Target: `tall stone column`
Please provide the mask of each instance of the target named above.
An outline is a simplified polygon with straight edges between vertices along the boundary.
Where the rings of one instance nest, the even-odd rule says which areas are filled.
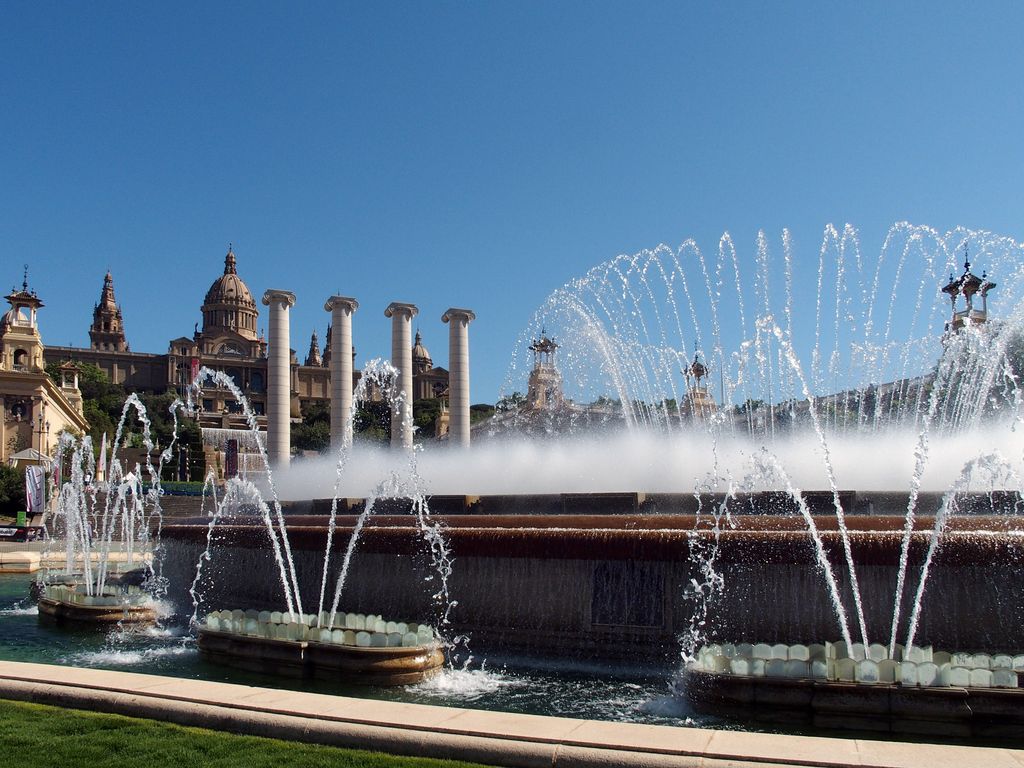
[[[356,299],[332,295],[325,304],[325,310],[331,312],[332,319],[330,371],[332,396],[331,403],[331,446],[334,451],[351,444],[353,435],[352,418],[353,381],[352,332],[352,315],[359,305]]]
[[[290,327],[289,310],[295,303],[295,296],[292,292],[271,289],[264,292],[262,303],[270,308],[269,325],[268,391],[267,414],[267,443],[268,459],[273,467],[286,466],[290,463],[290,405],[291,383],[290,358]]]
[[[451,445],[466,448],[470,443],[470,388],[468,326],[471,321],[475,320],[475,314],[469,309],[449,308],[442,316],[442,321],[449,324],[449,440]]]
[[[418,308],[413,304],[394,302],[385,309],[385,316],[392,319],[392,364],[398,371],[398,393],[404,393],[401,404],[393,402],[391,420],[391,446],[398,447],[411,448],[413,443],[412,416],[413,377],[412,356],[411,319],[418,314]]]

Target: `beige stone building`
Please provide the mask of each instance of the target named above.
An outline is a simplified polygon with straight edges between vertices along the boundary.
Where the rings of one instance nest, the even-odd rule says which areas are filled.
[[[262,430],[266,429],[268,365],[266,340],[259,327],[260,311],[250,289],[238,273],[237,257],[229,246],[222,273],[211,284],[200,307],[201,323],[196,322],[192,335],[170,339],[166,353],[146,353],[131,351],[120,305],[116,301],[113,277],[108,271],[104,278],[99,301],[95,304],[89,332],[90,347],[55,346],[44,349],[45,363],[92,363],[104,371],[109,380],[133,391],[163,392],[172,389],[183,392],[202,367],[221,373],[217,380],[205,379],[199,400],[198,421],[211,445],[219,452],[234,433],[249,430],[243,411],[227,380],[237,387],[248,401]],[[329,406],[331,398],[330,365],[331,330],[329,325],[322,353],[315,331],[311,337],[309,350],[301,363],[294,350],[290,350],[291,368],[290,418],[297,420],[314,405]],[[438,397],[447,390],[447,370],[434,366],[418,333],[413,353],[415,397]],[[353,366],[353,388],[362,375]]]
[[[45,372],[45,351],[38,325],[38,310],[44,306],[35,293],[28,290],[27,275],[20,291],[14,290],[5,298],[11,307],[0,320],[0,463],[44,463],[52,454],[61,433],[67,431],[79,435],[88,430],[88,424],[83,414],[82,396],[78,388],[77,367],[69,363],[61,366],[61,384],[55,383]]]

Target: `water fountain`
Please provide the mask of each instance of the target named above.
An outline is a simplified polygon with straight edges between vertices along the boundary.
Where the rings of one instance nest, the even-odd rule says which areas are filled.
[[[274,483],[274,473],[263,447],[252,410],[229,376],[203,368],[189,393],[195,392],[203,381],[211,380],[230,388],[243,407],[264,462],[268,484],[266,496],[247,480],[229,480],[224,496],[210,517],[206,532],[207,547],[201,556],[191,591],[199,650],[212,661],[262,673],[373,685],[405,685],[422,681],[440,671],[445,659],[441,639],[428,624],[386,620],[380,615],[341,611],[339,605],[358,533],[378,502],[411,495],[419,529],[429,542],[442,583],[445,578],[447,551],[440,527],[431,521],[429,510],[419,490],[414,451],[409,452],[409,485],[403,485],[397,472],[378,487],[358,519],[335,582],[332,601],[327,603],[339,493],[351,444],[343,444],[336,467],[335,492],[329,518],[321,571],[318,611],[305,614],[288,528]],[[215,532],[222,537],[232,532],[252,535],[254,521],[260,532],[269,535],[287,610],[227,609],[208,611],[202,621],[198,620],[202,591],[203,567],[211,559],[210,546]],[[371,389],[395,404],[395,413],[406,413],[395,367],[376,360],[366,367],[352,402],[352,414]],[[260,512],[254,520],[240,514],[246,505]],[[411,412],[406,417],[411,435]]]
[[[423,456],[416,471],[429,479],[432,509],[447,510],[445,541],[458,565],[446,588],[459,599],[450,630],[471,632],[476,649],[608,660],[676,657],[682,637],[681,693],[701,708],[722,704],[753,720],[780,712],[791,721],[897,730],[905,727],[991,735],[1021,727],[1015,716],[969,719],[963,711],[984,711],[978,701],[1017,702],[1023,574],[1020,558],[1021,450],[1017,433],[1022,407],[1019,352],[1024,280],[1020,246],[1004,238],[960,229],[946,234],[900,223],[888,233],[876,264],[866,264],[853,228],[825,230],[816,273],[794,272],[793,241],[783,233],[781,281],[773,269],[768,237],[759,236],[752,276],[743,275],[732,239],[724,235],[715,258],[707,258],[694,243],[618,257],[552,294],[523,334],[521,351],[557,337],[565,395],[554,409],[513,408],[474,435],[474,451],[457,457]],[[416,507],[396,491],[380,504],[379,479],[401,469],[405,458],[378,459],[353,452],[334,476],[320,467],[293,467],[275,481],[286,491],[264,515],[267,529],[219,524],[216,548],[247,581],[222,580],[207,603],[252,606],[275,582],[296,597],[328,584],[323,555],[358,542],[360,572],[351,578],[344,627],[321,610],[291,623],[217,610],[216,622],[230,621],[233,634],[315,633],[358,630],[358,616],[417,615],[424,610],[423,570],[413,557],[421,533],[408,516],[386,514]],[[211,540],[206,524],[185,521],[168,528],[177,563],[195,562]],[[989,318],[987,275],[975,282],[963,246],[1001,281]],[[622,432],[558,440],[571,426],[599,423]],[[927,701],[957,699],[956,720],[929,713]],[[520,431],[543,434],[556,429],[550,441],[501,442]],[[509,373],[509,395],[526,372],[518,359]],[[952,290],[953,316],[936,301],[945,285]],[[806,704],[837,699],[850,706],[823,711]],[[798,690],[792,709],[778,708],[783,690]],[[897,718],[897,699],[910,708],[922,716]],[[875,697],[863,718],[851,706]],[[240,494],[238,507],[257,502]]]
[[[160,476],[163,465],[173,455],[173,443],[163,451],[155,468],[150,458],[154,449],[145,408],[135,394],[125,402],[108,461],[105,439],[98,463],[105,481],[93,483],[97,467],[91,437],[76,438],[67,432],[61,435],[54,462],[54,484],[59,487],[54,516],[48,523],[49,542],[64,541],[63,570],[47,569],[35,586],[40,617],[82,625],[146,625],[155,623],[160,616],[159,599],[164,589],[158,570],[160,521]],[[126,472],[120,457],[127,419],[133,408],[142,424],[142,442],[145,452],[145,476],[139,463]],[[54,559],[47,550],[42,561],[50,564]]]
[[[802,520],[833,615],[833,627],[800,625],[757,637],[748,621],[725,631],[710,620],[732,577],[724,550],[733,520],[727,505],[699,498],[694,532],[705,542],[692,550],[697,577],[689,583],[696,621],[685,632],[680,690],[697,708],[751,718],[776,717],[837,727],[1001,733],[1020,731],[1024,721],[1000,717],[1018,694],[1018,673],[1024,670],[1020,636],[991,630],[999,622],[979,615],[979,632],[966,639],[928,627],[934,642],[965,642],[974,653],[921,646],[922,612],[926,591],[940,589],[930,574],[938,551],[959,566],[992,568],[962,596],[943,595],[947,612],[956,613],[958,600],[982,601],[997,615],[1017,610],[983,582],[990,577],[1011,591],[1021,584],[1015,518],[1020,510],[1020,447],[1010,437],[1021,420],[1021,376],[1024,371],[1020,246],[1004,239],[962,229],[947,234],[902,224],[891,229],[873,271],[863,263],[856,231],[827,228],[820,253],[813,344],[807,368],[796,351],[802,328],[794,322],[795,296],[790,237],[783,234],[784,271],[782,296],[771,294],[770,244],[762,232],[758,239],[752,311],[732,240],[724,235],[716,259],[707,259],[694,243],[616,258],[552,294],[528,332],[541,327],[558,332],[573,388],[597,402],[611,389],[627,428],[688,435],[704,440],[715,461],[694,495],[716,489],[726,497],[754,483],[788,498]],[[844,500],[834,444],[853,435],[879,446],[910,434],[915,464],[893,512],[903,517],[902,535],[893,537],[893,526],[875,523],[867,530],[850,530],[855,506]],[[778,452],[780,438],[804,433],[808,455],[799,463],[816,465],[827,518],[813,513]],[[960,477],[942,480],[929,520],[922,517],[922,478],[938,439],[955,452]],[[971,272],[970,253],[983,260],[1004,282],[1001,319],[990,322],[987,303],[995,282]],[[751,457],[747,478],[720,458],[737,435],[764,449]],[[968,434],[1005,432],[1012,454],[970,451]],[[692,407],[709,402],[704,357],[718,370],[721,404],[741,403],[730,411]],[[962,532],[949,528],[954,515],[974,515],[989,512]],[[950,687],[971,691],[970,705],[950,706]],[[986,504],[970,491],[988,487],[1007,502]],[[953,302],[951,316],[928,297],[941,291]],[[585,421],[593,407],[571,404],[562,410]],[[732,342],[723,309],[731,300],[736,310]],[[798,605],[805,597],[791,581],[783,590]],[[896,568],[879,584],[877,570],[888,558]],[[773,541],[765,530],[757,547],[762,557]],[[818,531],[826,520],[836,527],[832,538]],[[908,580],[913,565],[920,569],[915,592]],[[1000,553],[976,555],[980,544]],[[902,705],[892,705],[893,690],[898,690]]]

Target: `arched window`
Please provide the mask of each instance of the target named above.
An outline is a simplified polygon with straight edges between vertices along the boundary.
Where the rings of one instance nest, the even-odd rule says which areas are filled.
[[[18,349],[14,351],[13,357],[14,369],[19,370],[23,369],[28,366],[29,357],[28,352],[23,349]]]

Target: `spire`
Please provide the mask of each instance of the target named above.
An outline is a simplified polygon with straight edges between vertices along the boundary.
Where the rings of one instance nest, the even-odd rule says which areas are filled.
[[[311,336],[310,346],[304,365],[309,366],[322,367],[323,363],[319,348],[318,338],[315,329],[314,329]]]
[[[116,302],[114,294],[112,275],[109,268],[105,275],[99,305],[112,308],[116,308]]]
[[[112,274],[108,268],[104,278],[100,301],[94,306],[93,321],[89,329],[90,345],[92,349],[111,351],[130,351],[125,335],[121,309],[116,302],[114,291]]]
[[[237,274],[236,263],[236,259],[233,251],[232,244],[229,243],[229,248],[225,258],[225,266],[224,273],[225,275],[232,274]]]
[[[332,332],[332,326],[329,322],[327,328],[323,353],[321,359],[323,367],[329,367],[332,355],[331,354]]]

